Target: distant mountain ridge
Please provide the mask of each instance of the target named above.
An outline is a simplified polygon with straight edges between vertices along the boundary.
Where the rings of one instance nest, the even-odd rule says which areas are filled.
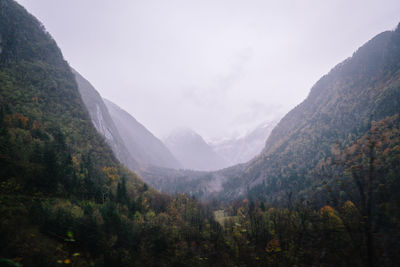
[[[181,167],[180,162],[175,158],[164,144],[132,116],[127,112],[112,102],[104,98],[104,102],[116,126],[121,137],[125,144],[127,149],[133,157],[144,164],[168,168],[176,169]]]
[[[210,143],[216,153],[224,159],[226,163],[226,167],[248,162],[262,151],[265,145],[266,140],[277,123],[277,121],[272,121],[261,124],[254,129],[243,136],[239,138],[230,139],[219,142]]]
[[[185,169],[198,170],[206,171],[207,170],[216,170],[222,168],[226,166],[225,162],[201,136],[192,130],[188,129],[181,129],[175,131],[163,140],[165,144],[173,154],[182,164]]]
[[[285,116],[272,131],[260,155],[247,163],[235,166],[216,172],[190,174],[182,172],[176,173],[174,178],[169,175],[171,183],[162,183],[162,172],[156,177],[157,172],[146,174],[152,178],[148,180],[161,190],[168,192],[188,192],[206,199],[212,197],[228,200],[249,196],[275,201],[283,201],[289,194],[293,198],[306,198],[319,192],[326,197],[329,192],[315,190],[325,183],[334,183],[329,177],[341,171],[332,164],[336,157],[337,146],[343,152],[371,130],[375,122],[383,123],[391,121],[387,126],[394,134],[399,127],[400,99],[400,23],[395,31],[389,31],[379,34],[358,49],[352,56],[336,66],[313,86],[308,97]],[[211,184],[221,184],[217,187],[212,187]],[[209,190],[209,188],[218,188],[219,190]]]
[[[96,89],[81,75],[77,71],[73,70],[78,86],[79,91],[96,129],[105,139],[112,149],[119,161],[135,172],[146,165],[151,165],[169,168],[179,168],[180,164],[167,149],[162,142],[149,131],[127,112],[122,109],[110,101],[102,98]]]

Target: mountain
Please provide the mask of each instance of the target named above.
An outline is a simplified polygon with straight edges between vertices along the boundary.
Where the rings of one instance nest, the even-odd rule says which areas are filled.
[[[101,169],[106,165],[115,166],[119,165],[111,150],[94,128],[76,85],[75,78],[56,43],[44,29],[43,25],[30,15],[20,6],[13,1],[1,0],[0,32],[2,49],[0,54],[1,88],[2,119],[9,130],[10,142],[21,142],[20,152],[24,152],[24,156],[14,163],[25,163],[29,165],[31,161],[39,160],[39,158],[29,158],[30,153],[38,153],[48,145],[54,145],[56,150],[66,147],[76,163],[81,162],[81,158],[91,158],[95,168]]]
[[[332,186],[336,183],[334,177],[348,177],[348,169],[342,167],[347,164],[345,159],[337,154],[345,154],[348,149],[361,140],[379,125],[384,124],[382,132],[388,131],[393,135],[399,130],[400,93],[400,26],[394,31],[387,31],[378,35],[357,50],[352,56],[336,66],[313,86],[307,98],[287,114],[272,131],[260,155],[246,163],[219,171],[193,175],[180,172],[168,183],[162,182],[162,174],[151,173],[149,182],[161,190],[167,192],[190,192],[205,199],[212,197],[228,200],[250,196],[282,203],[290,195],[292,199],[310,199],[315,195],[328,197],[330,193],[326,191],[326,185]],[[385,144],[392,153],[397,153],[396,142]],[[396,156],[391,156],[388,162],[395,165]],[[389,175],[384,169],[380,169],[382,176]],[[212,186],[219,183],[218,187]],[[388,167],[389,171],[394,167]]]
[[[133,117],[127,112],[115,104],[108,100],[104,99],[106,105],[110,115],[127,149],[132,156],[140,162],[147,165],[151,165],[169,168],[180,168],[181,166],[161,140],[156,137]]]
[[[105,139],[107,143],[112,149],[119,161],[132,170],[138,169],[139,164],[128,151],[124,142],[121,137],[101,96],[93,86],[83,77],[76,71],[73,68],[72,71],[75,76],[77,83],[79,92],[86,107],[89,112],[90,117],[96,129]]]
[[[374,80],[376,86],[363,87],[372,97],[363,102],[373,107],[356,105],[362,115],[362,109],[372,109],[362,124],[353,131],[339,128],[338,132],[352,131],[346,138],[328,137],[317,149],[323,149],[326,141],[339,140],[330,148],[335,158],[319,156],[327,151],[316,151],[313,132],[307,132],[312,127],[324,132],[330,124],[327,120],[314,124],[299,122],[301,131],[293,136],[296,126],[286,124],[293,114],[277,126],[276,131],[286,131],[296,143],[286,140],[266,147],[262,155],[249,163],[238,165],[216,172],[182,171],[149,166],[172,178],[178,172],[182,183],[191,178],[191,183],[181,184],[199,195],[199,182],[204,189],[217,193],[226,193],[230,182],[238,178],[248,185],[246,198],[221,205],[214,199],[207,206],[184,194],[170,196],[157,192],[120,164],[104,138],[97,131],[81,98],[75,77],[55,42],[40,23],[22,7],[12,0],[0,0],[0,238],[0,266],[310,266],[399,266],[400,181],[399,56],[399,33],[390,32],[383,46],[383,63],[377,56],[372,60],[380,70],[362,78],[368,86]],[[323,180],[315,170],[324,170],[324,182],[308,189],[321,197],[319,201],[310,204],[311,197],[294,202],[290,190],[278,204],[265,201],[269,188],[278,189],[269,193],[277,199],[286,186],[289,190],[300,189],[303,182]],[[298,172],[297,177],[292,173],[290,184],[271,183],[268,179],[274,175],[285,178],[283,171],[295,167],[288,160],[311,167],[314,173]],[[344,82],[352,90],[360,84],[357,77],[365,71],[365,61],[356,66],[356,76],[350,75]],[[269,170],[260,192],[253,191],[258,187],[247,183],[267,173],[252,172],[251,166]],[[333,118],[366,97],[362,93],[358,100],[347,102],[342,100]],[[298,138],[303,134],[301,140],[314,145],[299,151],[290,150],[298,145]],[[285,149],[305,158],[301,159],[284,154]],[[314,167],[313,157],[322,158]],[[242,197],[233,190],[232,198]],[[371,56],[370,50],[362,58]],[[303,153],[308,148],[312,153]],[[332,179],[337,174],[340,179]]]
[[[264,123],[258,126],[254,129],[245,135],[241,137],[222,141],[218,142],[214,142],[210,143],[215,152],[224,159],[226,163],[225,167],[232,166],[237,164],[244,163],[249,161],[260,153],[264,147],[266,141],[272,130],[278,122],[273,121],[273,122]]]
[[[242,137],[238,138],[206,143],[201,136],[190,130],[177,131],[166,138],[165,142],[171,151],[175,151],[176,157],[181,159],[181,163],[187,161],[185,166],[186,170],[172,170],[164,168],[153,167],[139,170],[139,172],[142,177],[153,186],[159,190],[170,193],[183,192],[199,197],[204,200],[208,200],[212,197],[218,196],[219,192],[223,190],[223,184],[227,182],[229,176],[243,171],[246,165],[245,163],[250,160],[261,152],[272,129],[276,125],[277,121],[271,121],[260,125]],[[199,151],[200,149],[194,148],[194,144],[200,144],[201,149],[206,151],[205,156],[194,155],[193,151]],[[206,172],[210,170],[222,169],[228,167],[230,167],[225,170],[214,172]],[[209,166],[215,166],[210,169]]]
[[[278,199],[284,197],[285,193],[293,192],[294,196],[305,197],[323,182],[320,177],[333,175],[334,171],[327,172],[321,166],[335,158],[335,147],[339,147],[341,152],[356,142],[370,130],[374,123],[390,118],[395,118],[399,116],[400,106],[400,26],[394,31],[389,31],[379,34],[360,48],[349,58],[335,67],[312,87],[311,91],[306,99],[286,115],[273,130],[260,156],[250,162],[244,173],[235,177],[225,189],[231,193],[234,191],[238,192],[244,187],[254,188],[254,193],[264,195],[274,196]],[[394,119],[394,129],[399,126]]]
[[[75,76],[82,99],[89,112],[92,121],[96,129],[105,139],[112,149],[119,161],[132,170],[138,170],[141,165],[151,165],[172,168],[179,168],[180,166],[178,162],[159,139],[158,139],[134,118],[128,113],[110,101],[102,98],[95,88],[87,80],[74,70],[72,70]]]
[[[225,244],[224,237],[220,235],[221,227],[214,219],[212,214],[195,201],[183,195],[172,197],[157,192],[146,184],[135,174],[119,163],[105,139],[97,132],[79,92],[75,76],[52,37],[45,31],[44,26],[21,6],[12,0],[0,0],[0,200],[0,266],[54,266],[71,264],[71,266],[165,266],[233,265],[232,259],[222,260],[225,249],[218,251],[216,244]],[[113,134],[107,117],[102,114],[106,128]],[[197,259],[193,255],[209,255],[207,259]]]
[[[185,169],[198,170],[214,170],[222,168],[227,165],[222,158],[215,152],[211,146],[207,144],[201,136],[193,131],[188,129],[182,130],[177,130],[164,139],[165,144],[173,154],[181,163]]]

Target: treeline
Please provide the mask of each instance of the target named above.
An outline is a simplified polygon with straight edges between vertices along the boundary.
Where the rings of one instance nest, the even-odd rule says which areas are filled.
[[[224,244],[221,227],[214,219],[212,210],[183,195],[173,197],[157,193],[120,166],[110,164],[99,169],[97,159],[90,154],[78,153],[69,146],[63,131],[56,127],[46,127],[30,117],[17,112],[8,104],[0,102],[0,215],[2,219],[0,223],[0,263],[5,264],[22,264],[26,266],[53,266],[59,263],[104,266],[130,266],[201,265],[224,264],[217,256],[221,255],[220,247]]]
[[[311,179],[309,174],[296,173],[279,181],[279,188],[286,188],[284,197],[271,202],[266,193],[270,190],[264,182],[248,191],[248,198],[254,201],[261,200],[261,206],[266,202],[272,203],[275,208],[279,207],[279,212],[295,214],[303,219],[309,217],[308,225],[317,227],[309,233],[311,244],[319,244],[313,251],[319,251],[321,234],[317,230],[322,225],[326,225],[323,218],[328,217],[331,222],[335,221],[334,227],[335,235],[325,235],[328,239],[321,241],[324,245],[334,241],[338,237],[345,241],[342,246],[336,242],[336,249],[331,251],[335,257],[327,260],[326,265],[337,257],[345,261],[336,265],[349,264],[363,266],[392,266],[397,265],[399,261],[400,198],[398,194],[400,187],[400,129],[399,116],[395,115],[376,122],[372,121],[367,132],[355,141],[347,140],[343,143],[338,143],[333,146],[330,156],[319,162],[313,170]],[[305,181],[310,187],[303,191],[302,186]],[[350,257],[346,257],[335,253],[349,253]],[[303,234],[305,230],[297,229],[293,231]],[[299,244],[295,244],[294,248],[300,248]],[[316,259],[316,254],[310,258]],[[253,218],[249,214],[250,222]],[[295,224],[287,222],[289,226]],[[310,234],[315,230],[315,235]],[[349,139],[355,138],[349,135]],[[330,251],[325,248],[325,252]]]
[[[294,198],[290,190],[296,189],[295,185],[287,186],[286,197],[279,203],[271,202],[252,191],[248,191],[247,198],[233,202],[201,204],[193,198],[183,194],[173,196],[157,193],[145,184],[137,183],[115,166],[105,166],[99,170],[89,155],[72,154],[62,131],[56,128],[45,128],[33,120],[21,114],[13,112],[12,108],[3,103],[0,109],[0,157],[1,171],[0,192],[1,214],[0,233],[0,255],[4,264],[22,264],[26,266],[50,266],[62,264],[105,266],[262,266],[393,266],[400,262],[398,244],[399,237],[400,199],[395,192],[400,188],[398,176],[400,163],[400,137],[397,117],[388,118],[372,124],[368,133],[345,149],[336,148],[335,157],[322,162],[316,175],[324,179],[307,199]],[[214,212],[217,208],[221,209],[215,217]]]
[[[253,181],[267,173],[264,168],[272,168],[267,179],[248,189],[246,198],[235,202],[203,204],[183,194],[171,196],[158,193],[118,163],[110,149],[94,128],[80,98],[74,77],[56,45],[39,22],[14,1],[0,0],[0,33],[1,37],[0,72],[0,266],[9,266],[166,266],[399,266],[400,191],[400,148],[399,117],[384,118],[398,112],[399,87],[395,84],[378,98],[372,97],[381,106],[375,112],[381,120],[371,125],[368,134],[347,131],[336,147],[312,134],[319,130],[322,136],[327,132],[331,140],[337,137],[315,119],[310,130],[287,145],[298,148],[287,151],[288,157],[277,154],[272,158],[264,158],[241,176],[231,169],[233,178],[229,180],[233,189],[247,181]],[[312,169],[301,168],[303,162],[311,163]],[[359,114],[349,108],[345,114]],[[357,101],[358,95],[346,99]]]

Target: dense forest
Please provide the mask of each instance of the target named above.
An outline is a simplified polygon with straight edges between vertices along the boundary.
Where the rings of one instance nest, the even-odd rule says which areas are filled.
[[[360,111],[337,112],[329,117],[313,105],[302,104],[296,109],[317,109],[318,113],[296,129],[289,127],[291,119],[297,111],[289,114],[274,131],[262,155],[251,163],[222,171],[229,174],[226,181],[234,193],[238,184],[246,186],[242,194],[227,194],[228,186],[220,197],[201,202],[191,193],[170,194],[160,193],[118,162],[105,140],[96,130],[79,93],[75,77],[57,45],[41,23],[13,0],[0,0],[0,266],[313,266],[397,266],[400,262],[400,198],[397,193],[400,189],[400,124],[399,111],[400,29],[381,35],[370,49],[361,49],[350,63],[338,66],[312,89],[310,96],[314,103],[321,102],[325,83],[332,77],[345,75],[346,87],[354,90],[330,90],[337,96],[330,106],[323,102],[324,107],[335,106],[339,110],[355,105]],[[333,124],[339,113],[344,124]],[[192,173],[196,178],[201,179],[204,174]],[[320,140],[317,136],[326,136],[328,140]],[[279,129],[287,129],[283,136]],[[279,136],[290,140],[276,140]],[[217,174],[207,174],[211,179]],[[273,151],[285,151],[279,155]],[[338,82],[335,88],[342,88]]]

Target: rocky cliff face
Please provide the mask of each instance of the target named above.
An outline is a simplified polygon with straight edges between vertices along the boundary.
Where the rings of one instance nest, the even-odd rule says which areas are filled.
[[[95,88],[83,77],[77,72],[73,70],[77,83],[79,92],[91,118],[92,122],[96,129],[105,139],[107,143],[112,149],[114,153],[118,160],[132,170],[138,169],[139,164],[130,153],[127,149],[116,127],[102,98]]]
[[[127,149],[131,155],[140,162],[146,165],[159,166],[169,168],[180,168],[181,166],[178,160],[175,158],[164,144],[130,114],[115,104],[108,100],[104,99],[104,101],[119,133],[126,146]]]

